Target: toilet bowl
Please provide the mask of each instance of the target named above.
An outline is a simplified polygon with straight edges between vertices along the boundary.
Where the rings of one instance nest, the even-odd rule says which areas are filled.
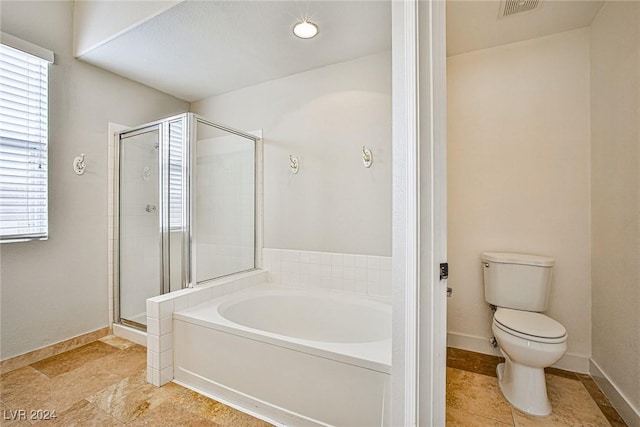
[[[551,407],[547,395],[544,368],[550,366],[559,360],[566,351],[567,347],[567,332],[563,325],[547,316],[540,313],[502,308],[498,308],[493,317],[492,330],[502,353],[505,358],[505,362],[498,365],[497,372],[500,388],[504,396],[513,406],[526,413],[537,416],[545,416],[551,414]]]

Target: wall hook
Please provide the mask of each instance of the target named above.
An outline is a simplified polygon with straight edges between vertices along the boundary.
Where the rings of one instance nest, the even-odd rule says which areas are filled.
[[[363,163],[366,168],[370,168],[372,164],[373,159],[372,156],[372,151],[368,148],[366,148],[363,144],[362,149],[362,159]]]
[[[297,157],[293,157],[290,153],[289,157],[290,163],[290,167],[293,174],[297,174],[299,170],[299,161]]]
[[[142,177],[145,182],[149,181],[149,180],[151,176],[151,169],[149,166],[145,166],[143,169]]]
[[[74,172],[78,175],[82,175],[85,173],[86,167],[85,159],[85,155],[84,153],[79,156],[75,157],[73,161],[73,168]]]

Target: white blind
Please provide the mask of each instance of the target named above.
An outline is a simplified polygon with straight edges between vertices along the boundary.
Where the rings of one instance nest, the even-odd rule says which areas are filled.
[[[48,165],[47,159],[48,129],[48,62],[40,58],[0,43],[0,241],[5,242],[48,238],[48,193],[47,189]]]
[[[182,199],[183,183],[182,176],[183,154],[183,126],[182,121],[176,121],[169,124],[169,227],[174,230],[182,228],[182,216],[183,212],[182,205]]]

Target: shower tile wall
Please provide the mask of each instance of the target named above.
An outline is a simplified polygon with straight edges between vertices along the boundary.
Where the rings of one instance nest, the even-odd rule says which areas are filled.
[[[264,248],[263,253],[263,269],[269,271],[269,282],[279,283],[285,286],[304,288],[321,288],[354,293],[376,297],[391,298],[391,257],[347,254],[307,251],[272,249]]]

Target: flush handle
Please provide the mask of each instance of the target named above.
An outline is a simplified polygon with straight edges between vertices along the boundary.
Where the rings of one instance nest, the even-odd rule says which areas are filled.
[[[452,296],[453,290],[451,287],[447,287],[447,297],[451,298],[450,297]]]

